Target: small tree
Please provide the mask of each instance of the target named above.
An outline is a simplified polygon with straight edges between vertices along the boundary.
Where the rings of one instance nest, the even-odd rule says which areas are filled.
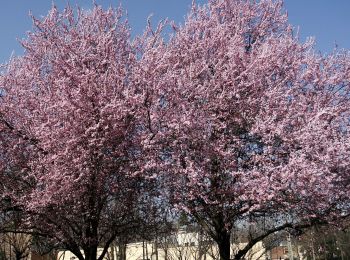
[[[266,217],[272,221],[248,240],[246,246],[235,252],[234,259],[240,259],[259,241],[271,234],[286,228],[299,229],[348,215],[348,195],[349,143],[348,139],[349,121],[350,59],[347,52],[325,56],[314,53],[312,40],[301,45],[288,22],[280,1],[210,0],[206,6],[193,5],[184,25],[174,26],[174,32],[167,44],[161,41],[159,30],[150,33],[151,44],[143,56],[144,74],[141,84],[151,89],[149,93],[156,93],[157,98],[150,99],[150,124],[155,134],[152,143],[158,156],[154,165],[161,172],[167,172],[172,193],[172,202],[179,208],[189,213],[218,244],[221,260],[230,260],[230,240],[232,229],[243,222],[260,223]]]

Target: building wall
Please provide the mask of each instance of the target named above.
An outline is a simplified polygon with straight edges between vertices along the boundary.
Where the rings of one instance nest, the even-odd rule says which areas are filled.
[[[195,233],[180,232],[174,236],[169,236],[167,240],[160,241],[156,243],[152,242],[145,242],[131,243],[126,245],[126,259],[129,260],[180,260],[193,260],[200,259],[211,260],[218,259],[219,254],[216,245],[209,241],[205,241],[199,242],[199,235]],[[247,259],[251,260],[264,259],[266,258],[264,248],[262,242],[258,242],[247,255]],[[112,246],[104,258],[105,260],[120,260],[118,246]],[[59,251],[57,257],[58,260],[75,260],[77,259],[70,251]],[[242,243],[238,244],[232,244],[231,247],[232,257],[234,252],[244,247],[246,243]],[[98,255],[102,252],[102,248],[98,250]]]

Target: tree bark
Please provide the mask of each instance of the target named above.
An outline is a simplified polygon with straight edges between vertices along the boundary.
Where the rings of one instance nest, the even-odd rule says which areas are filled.
[[[97,245],[96,247],[94,246],[92,247],[90,247],[86,249],[84,249],[85,259],[86,260],[97,260]]]
[[[20,259],[24,258],[24,254],[25,253],[16,251],[15,254],[15,256],[16,260],[22,260]]]
[[[217,234],[219,235],[217,242],[219,250],[220,260],[230,260],[230,233],[225,230],[226,231],[222,231],[221,234]]]
[[[159,256],[158,258],[158,241],[156,237],[154,244],[154,251],[156,260],[158,260]]]

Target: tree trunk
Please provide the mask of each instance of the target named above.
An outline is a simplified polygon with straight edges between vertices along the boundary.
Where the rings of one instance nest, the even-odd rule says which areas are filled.
[[[118,260],[126,260],[126,244],[124,243],[120,243],[118,246]]]
[[[143,260],[147,259],[145,257],[145,243],[144,239],[142,243],[143,255]]]
[[[111,247],[110,259],[113,260],[114,260],[114,246],[112,243],[111,245],[110,249]]]
[[[219,250],[220,260],[230,260],[230,233],[225,230],[226,231],[222,231],[222,232],[219,236],[219,238],[217,242]]]
[[[198,260],[202,260],[202,255],[204,255],[203,250],[203,244],[202,233],[200,230],[198,233]]]
[[[85,260],[97,260],[97,246],[92,246],[94,247],[90,247],[86,249],[84,249]]]
[[[156,260],[158,260],[159,259],[158,254],[158,241],[156,237],[154,244],[154,251]]]
[[[148,249],[147,240],[145,243],[146,248],[145,246],[146,259],[148,260]]]
[[[16,260],[21,260],[23,257],[23,253],[21,252],[16,251],[15,254],[15,256]]]

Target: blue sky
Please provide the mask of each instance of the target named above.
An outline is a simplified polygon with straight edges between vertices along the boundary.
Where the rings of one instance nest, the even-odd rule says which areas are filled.
[[[312,36],[316,37],[317,45],[317,49],[324,53],[331,52],[336,43],[341,48],[345,48],[350,49],[350,0],[285,0],[285,6],[288,12],[290,23],[299,28],[300,36],[301,40],[305,40],[306,36]],[[25,32],[31,30],[32,27],[31,20],[28,15],[30,9],[36,17],[46,15],[51,6],[52,1],[48,0],[37,0],[33,1],[25,0],[3,0],[0,10],[0,63],[7,61],[13,51],[18,55],[22,54],[22,50],[20,45],[16,39],[25,38]],[[101,4],[105,7],[111,6],[118,6],[120,1],[128,12],[129,20],[133,30],[133,34],[141,33],[145,25],[146,19],[150,13],[154,13],[153,20],[155,22],[162,18],[167,17],[178,22],[182,22],[187,11],[191,3],[191,0],[96,0],[97,4]],[[86,9],[92,6],[92,0],[68,0],[73,5],[78,5]],[[55,3],[61,10],[68,1],[64,0],[56,0]],[[196,1],[203,4],[206,0],[198,0]]]

